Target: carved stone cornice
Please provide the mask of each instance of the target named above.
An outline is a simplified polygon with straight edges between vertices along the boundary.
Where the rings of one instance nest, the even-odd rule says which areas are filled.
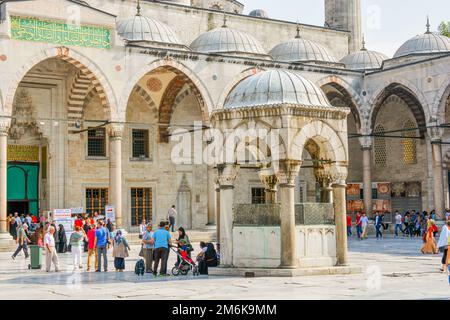
[[[218,183],[221,189],[234,188],[234,184],[238,174],[239,169],[239,165],[229,164],[219,164],[218,166],[217,164],[218,174]]]
[[[282,160],[278,161],[274,164],[276,168],[275,170],[281,187],[287,186],[291,187],[295,186],[295,179],[299,172],[302,162],[298,160]]]
[[[242,119],[263,117],[286,116],[296,116],[316,118],[341,120],[345,119],[350,112],[349,108],[345,108],[321,106],[315,106],[317,107],[289,104],[277,104],[275,105],[266,105],[242,108],[224,109],[220,109],[213,111],[212,116],[211,114],[212,121],[217,121],[237,119]]]

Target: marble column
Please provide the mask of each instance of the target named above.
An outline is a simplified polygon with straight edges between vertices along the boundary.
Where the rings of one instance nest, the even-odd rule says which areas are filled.
[[[207,172],[207,224],[208,226],[212,226],[216,225],[216,204],[215,177],[216,173],[213,167],[208,167]]]
[[[118,126],[111,126],[110,130],[109,139],[110,143],[109,156],[109,204],[114,206],[115,212],[116,228],[123,228],[122,203],[122,138],[123,128]]]
[[[333,192],[333,201],[335,216],[336,248],[337,260],[337,264],[342,266],[347,265],[348,261],[347,237],[346,222],[346,184],[344,180],[338,180],[332,184]]]
[[[218,242],[220,243],[220,218],[220,186],[218,178],[216,176],[215,183],[215,189],[216,197],[215,195],[216,203],[215,209],[216,221],[216,237]]]
[[[220,186],[220,255],[221,253],[220,263],[221,267],[233,267],[233,220],[234,216],[233,212],[234,196],[234,183],[236,179],[239,168],[239,166],[230,164],[222,164],[218,166],[218,178]]]
[[[0,123],[0,234],[7,234],[7,172],[7,144],[8,132],[9,126],[5,123]]]
[[[434,181],[433,187],[434,201],[434,208],[438,217],[443,220],[445,213],[445,209],[444,188],[443,179],[442,160],[442,156],[441,139],[431,139],[432,155],[433,181]]]
[[[372,146],[362,146],[363,160],[363,192],[364,210],[367,216],[371,216],[372,210],[372,181],[371,164],[371,160]]]
[[[301,165],[301,161],[285,160],[278,163],[279,166],[277,174],[279,180],[280,196],[281,207],[280,212],[281,223],[280,225],[281,247],[281,263],[280,268],[293,269],[298,267],[298,263],[296,233],[295,208],[295,179],[298,174]]]

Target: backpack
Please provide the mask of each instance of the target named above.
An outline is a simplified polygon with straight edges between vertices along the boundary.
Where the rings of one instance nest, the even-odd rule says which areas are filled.
[[[143,276],[145,272],[145,263],[143,259],[139,259],[141,260],[138,260],[135,266],[135,274],[139,276],[139,275]]]

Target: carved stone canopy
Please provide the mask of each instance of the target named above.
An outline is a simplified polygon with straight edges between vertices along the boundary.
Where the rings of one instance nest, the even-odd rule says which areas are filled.
[[[37,135],[40,138],[42,138],[42,133],[41,133],[34,116],[33,104],[32,99],[27,89],[21,88],[17,91],[14,103],[13,112],[9,134],[10,138],[14,140],[18,140],[27,133],[33,136]]]

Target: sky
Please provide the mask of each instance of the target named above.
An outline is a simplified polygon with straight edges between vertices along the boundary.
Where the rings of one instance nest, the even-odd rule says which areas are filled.
[[[438,25],[443,21],[450,21],[450,0],[361,0],[362,7],[363,32],[366,39],[366,47],[371,50],[382,52],[392,57],[397,49],[407,40],[418,34],[426,32],[426,16],[429,15],[432,31],[437,31]],[[270,18],[292,21],[298,20],[302,23],[323,26],[324,22],[324,0],[238,0],[245,5],[244,13],[248,14],[252,9],[264,9],[268,14]]]

